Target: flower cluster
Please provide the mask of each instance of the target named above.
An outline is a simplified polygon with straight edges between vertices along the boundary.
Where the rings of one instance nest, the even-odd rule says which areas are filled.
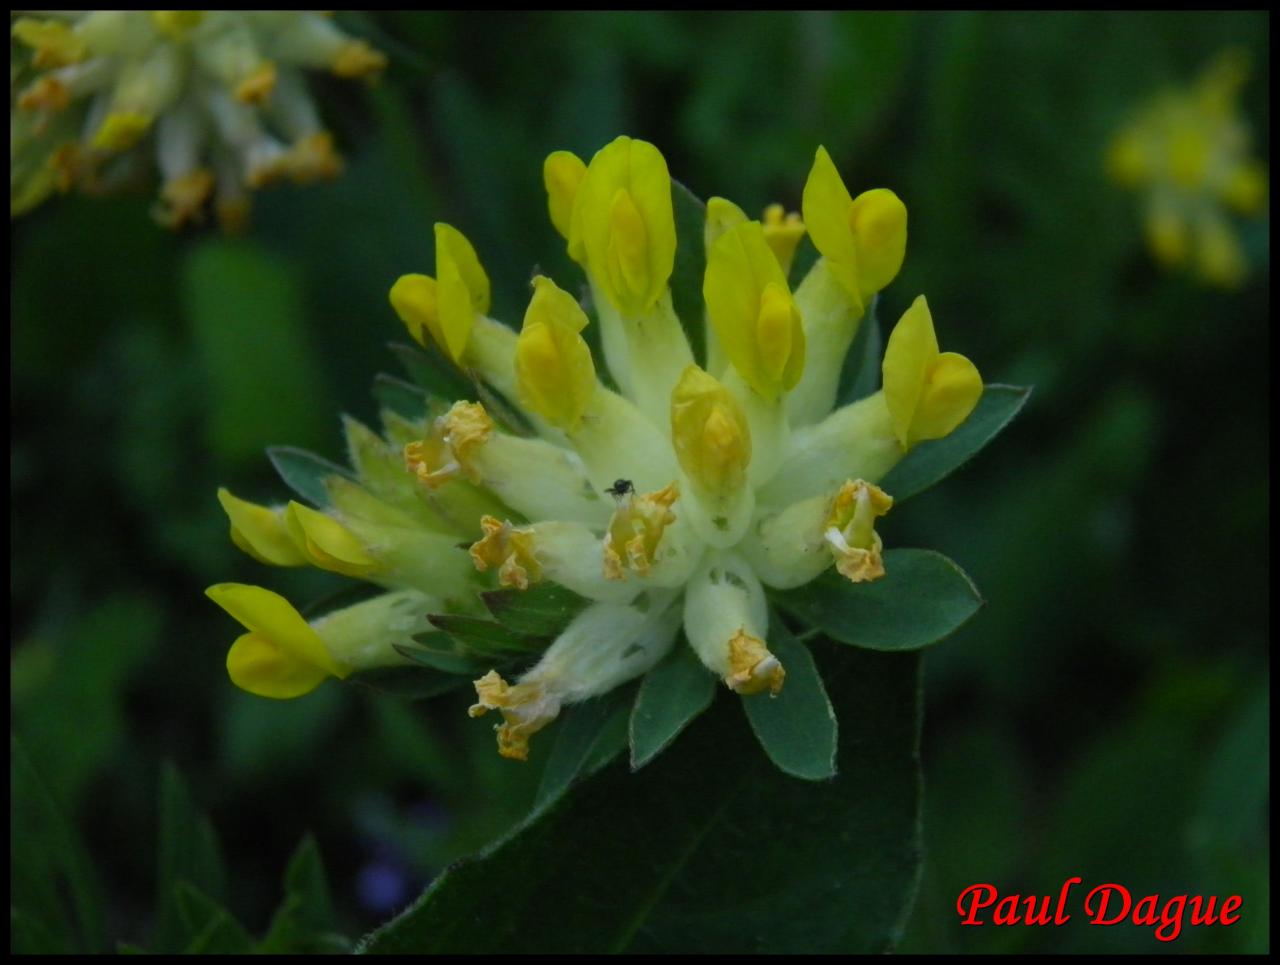
[[[384,69],[386,57],[361,40],[350,37],[322,13],[281,11],[95,11],[45,13],[15,20],[11,32],[18,45],[11,75],[11,212],[17,214],[34,207],[55,190],[108,191],[132,180],[152,154],[163,179],[153,216],[170,228],[202,220],[210,197],[220,222],[228,231],[243,227],[249,211],[248,191],[282,179],[303,183],[336,176],[342,165],[305,84],[304,70],[326,70],[342,78],[368,77]]]
[[[1150,249],[1161,263],[1171,267],[1190,266],[1203,281],[1225,287],[1239,286],[1248,272],[1247,260],[1233,223],[1231,215],[1259,216],[1265,204],[1267,191],[1266,170],[1251,154],[1251,135],[1238,103],[1247,72],[1244,55],[1231,50],[1214,60],[1189,90],[1165,90],[1144,106],[1115,137],[1108,148],[1107,167],[1113,179],[1124,186],[1143,189],[1146,236]]]
[[[896,277],[905,256],[908,211],[893,191],[877,188],[852,197],[826,150],[819,148],[803,192],[802,217],[773,207],[758,221],[724,198],[700,205],[671,180],[663,155],[650,143],[620,136],[586,163],[567,151],[548,156],[544,169],[550,217],[588,281],[583,302],[545,276],[536,276],[520,331],[489,318],[489,279],[471,243],[449,224],[435,225],[435,275],[405,274],[390,289],[390,302],[415,340],[476,380],[472,399],[440,404],[417,420],[386,408],[383,435],[347,419],[346,436],[354,473],[324,473],[313,489],[317,505],[258,506],[221,491],[234,542],[263,563],[310,565],[382,584],[387,593],[308,624],[282,597],[258,587],[221,583],[208,593],[248,630],[232,647],[227,666],[236,685],[267,697],[296,697],[329,677],[414,660],[458,673],[481,667],[472,715],[499,712],[498,749],[505,757],[525,759],[530,738],[569,705],[607,692],[653,668],[682,639],[709,671],[739,695],[778,694],[788,670],[770,649],[766,590],[802,587],[832,567],[850,584],[879,580],[887,570],[877,523],[894,502],[877,484],[918,444],[947,436],[971,414],[984,390],[977,369],[965,356],[940,350],[928,304],[918,296],[893,328],[880,366],[883,389],[837,407],[843,363],[877,294]],[[493,654],[472,630],[483,625],[476,589],[521,600],[554,585],[581,604],[525,672],[509,680],[499,671],[521,658]],[[697,255],[702,297],[678,312],[671,287],[677,259]],[[677,231],[676,198],[696,207],[698,234]],[[594,324],[602,350],[596,358],[584,336]],[[441,646],[438,628],[457,638]]]

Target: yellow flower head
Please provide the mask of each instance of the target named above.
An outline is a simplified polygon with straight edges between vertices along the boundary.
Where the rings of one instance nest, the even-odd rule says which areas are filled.
[[[383,433],[345,420],[350,473],[287,451],[277,464],[286,480],[317,505],[258,506],[219,491],[235,543],[258,560],[277,565],[307,564],[384,586],[386,594],[308,624],[277,597],[269,612],[293,614],[269,625],[243,618],[253,640],[233,646],[232,679],[256,693],[284,696],[306,692],[327,676],[404,665],[427,632],[451,635],[450,653],[433,646],[416,656],[431,668],[485,662],[471,716],[498,711],[498,753],[527,760],[531,739],[570,705],[610,692],[650,670],[685,641],[707,673],[752,703],[750,713],[789,712],[806,701],[768,702],[788,686],[813,689],[812,671],[779,636],[766,588],[785,595],[835,566],[844,592],[857,594],[895,565],[874,525],[894,502],[877,484],[920,442],[942,438],[964,422],[984,391],[977,370],[964,356],[940,352],[927,304],[919,297],[890,334],[883,358],[883,390],[837,405],[839,378],[868,302],[899,271],[906,242],[906,208],[886,189],[851,196],[821,149],[804,191],[804,223],[774,205],[756,222],[730,201],[715,197],[705,208],[672,184],[660,152],[645,142],[621,136],[596,153],[588,166],[569,152],[555,152],[542,165],[549,215],[591,286],[580,304],[573,283],[536,275],[520,330],[489,317],[490,282],[467,238],[449,225],[436,224],[436,276],[404,275],[390,290],[390,303],[417,343],[436,346],[464,371],[479,401],[429,399],[415,418],[400,414],[415,398],[402,388],[382,415]],[[555,623],[544,648],[510,671],[526,648],[500,645],[534,613]],[[822,256],[792,290],[786,272],[806,229]],[[684,247],[680,290],[672,294],[678,205]],[[706,256],[701,288],[683,285]],[[540,599],[526,615],[520,609],[525,592]],[[185,206],[174,192],[175,218]]]

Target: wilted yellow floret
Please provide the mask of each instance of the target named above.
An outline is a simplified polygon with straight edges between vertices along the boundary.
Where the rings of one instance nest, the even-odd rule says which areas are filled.
[[[294,542],[286,524],[284,507],[268,508],[237,498],[224,488],[219,488],[217,496],[230,521],[230,535],[234,544],[246,553],[261,562],[282,566],[299,566],[307,563],[307,558]]]
[[[205,203],[214,190],[214,174],[206,168],[198,168],[164,184],[161,190],[159,202],[155,215],[157,221],[167,227],[178,228],[190,222],[203,222]]]
[[[919,296],[904,314],[888,340],[882,367],[884,394],[897,438],[905,450],[921,441],[943,438],[966,419],[976,406],[983,390],[981,378],[972,361],[956,353],[940,353],[931,315],[924,296]]]
[[[883,542],[874,529],[875,519],[886,514],[892,506],[894,500],[876,485],[860,480],[845,482],[834,498],[824,531],[824,539],[836,560],[838,572],[854,583],[876,580],[885,575],[882,554]]]
[[[776,256],[766,241],[761,224],[747,221],[723,233],[709,251],[703,289],[708,316],[726,356],[746,382],[765,399],[773,401],[796,385],[803,372],[805,357],[805,337],[801,319]]]
[[[676,242],[670,178],[664,157],[652,144],[622,136],[597,152],[589,165],[576,196],[573,218],[580,226],[584,254],[593,279],[618,311],[627,316],[639,316],[652,307],[666,288],[674,265]]]
[[[277,74],[275,65],[270,61],[264,60],[236,86],[235,93],[236,98],[243,103],[257,105],[265,104],[270,98],[276,84]]]
[[[724,682],[735,692],[745,695],[757,694],[767,689],[775,696],[781,691],[786,676],[784,668],[761,640],[740,629],[729,642],[730,672]]]
[[[746,417],[740,405],[719,381],[694,364],[686,369],[672,394],[671,411],[672,439],[678,461],[691,481],[715,500],[724,500],[743,487],[751,454],[751,437]]]
[[[534,278],[534,293],[524,318],[522,331],[516,343],[515,369],[520,402],[558,428],[571,432],[576,429],[597,388],[595,369],[589,347],[579,334],[589,321],[576,300],[543,275]]]
[[[244,690],[262,697],[289,699],[309,693],[329,676],[346,677],[352,670],[333,659],[319,635],[283,597],[263,588],[245,584],[225,583],[209,587],[205,594],[251,632],[238,637],[227,656],[227,668],[233,682]]]
[[[495,728],[498,736],[498,749],[501,756],[522,761],[528,760],[528,739],[557,717],[560,709],[559,699],[549,694],[541,683],[508,684],[496,671],[492,671],[475,681],[478,702],[469,708],[470,717],[480,717],[490,710],[500,710],[505,722]]]
[[[499,581],[502,586],[524,590],[541,579],[543,570],[535,552],[535,537],[530,529],[514,527],[510,522],[485,515],[480,521],[484,536],[470,547],[470,554],[477,570],[483,572],[492,567],[498,568]]]
[[[642,495],[624,494],[610,520],[603,542],[604,574],[610,580],[624,580],[629,570],[639,576],[647,576],[656,559],[657,549],[666,528],[677,518],[670,508],[679,496],[677,485],[673,482],[660,490]]]

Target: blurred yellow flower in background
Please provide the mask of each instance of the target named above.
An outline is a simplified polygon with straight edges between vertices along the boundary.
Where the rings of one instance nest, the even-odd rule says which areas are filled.
[[[224,230],[240,230],[248,223],[249,191],[283,179],[305,184],[337,176],[343,166],[306,85],[304,70],[326,70],[341,78],[373,77],[387,65],[384,55],[338,28],[325,13],[308,11],[91,11],[44,12],[12,22],[11,98],[11,216],[29,211],[56,190],[106,193],[135,183],[153,156],[162,179],[153,217],[168,228],[203,222],[210,199]]]
[[[1267,172],[1251,154],[1252,138],[1238,101],[1248,73],[1247,57],[1236,49],[1221,52],[1188,90],[1163,90],[1137,112],[1110,142],[1106,159],[1108,174],[1118,183],[1144,192],[1144,230],[1153,255],[1171,269],[1186,266],[1207,283],[1229,288],[1239,286],[1248,274],[1249,265],[1231,216],[1258,217],[1263,213],[1267,194]]]

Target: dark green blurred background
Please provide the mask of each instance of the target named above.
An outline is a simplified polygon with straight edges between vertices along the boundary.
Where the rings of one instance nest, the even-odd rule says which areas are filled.
[[[340,412],[374,421],[371,376],[395,367],[384,343],[404,336],[385,295],[399,273],[432,270],[431,222],[446,219],[470,236],[494,282],[494,314],[518,323],[533,265],[573,280],[545,209],[540,162],[554,148],[589,154],[620,132],[652,140],[695,194],[725,194],[753,213],[776,199],[795,209],[817,144],[827,145],[852,191],[890,186],[911,212],[907,266],[881,299],[881,319],[892,323],[918,293],[927,293],[945,347],[970,355],[988,380],[1037,385],[1031,403],[1015,426],[966,471],[885,523],[885,544],[936,547],[966,567],[989,601],[977,620],[926,659],[926,870],[903,950],[1259,951],[1269,949],[1268,225],[1250,229],[1255,272],[1243,290],[1226,294],[1156,271],[1140,240],[1139,200],[1103,179],[1107,135],[1155,88],[1188,81],[1225,44],[1249,47],[1255,67],[1244,100],[1263,162],[1269,161],[1269,14],[916,15],[400,14],[345,20],[392,56],[391,70],[372,91],[321,81],[314,89],[350,163],[336,184],[260,194],[247,238],[167,234],[148,220],[149,199],[56,198],[12,228],[11,725],[86,844],[107,895],[110,939],[148,944],[154,895],[156,796],[162,761],[175,762],[219,833],[228,864],[228,905],[253,932],[265,929],[287,859],[306,830],[316,833],[346,934],[357,937],[407,901],[448,861],[483,844],[524,813],[536,775],[493,754],[491,728],[466,719],[464,692],[424,704],[399,703],[332,683],[298,702],[259,701],[232,688],[222,663],[237,629],[201,592],[222,579],[266,583],[296,600],[317,599],[343,583],[325,574],[265,570],[231,547],[215,487],[267,502],[285,497],[261,449],[291,443],[341,458]],[[960,928],[954,909],[957,892],[977,880],[1027,894],[1052,894],[1071,875],[1147,892],[1245,895],[1242,923],[1159,945],[1145,928]]]

